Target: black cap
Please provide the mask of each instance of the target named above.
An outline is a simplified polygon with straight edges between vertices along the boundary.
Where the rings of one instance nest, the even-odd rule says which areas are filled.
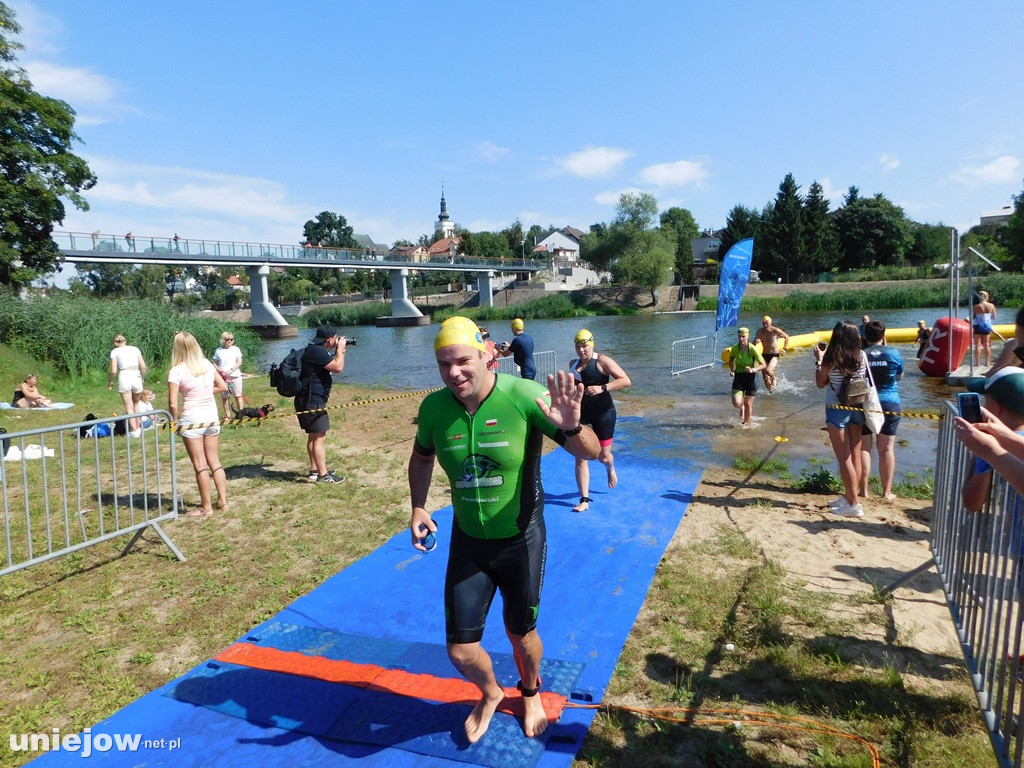
[[[318,328],[314,339],[312,343],[322,345],[329,339],[338,335],[337,330],[331,324],[324,324]]]

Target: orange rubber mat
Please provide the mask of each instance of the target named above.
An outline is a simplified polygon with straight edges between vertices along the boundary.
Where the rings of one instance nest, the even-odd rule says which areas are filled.
[[[396,669],[387,669],[371,664],[359,664],[342,660],[336,660],[242,642],[233,644],[215,657],[217,661],[348,685],[373,691],[443,703],[474,705],[480,698],[480,690],[473,684],[460,678],[441,678],[427,674],[416,674]],[[566,697],[552,692],[541,692],[539,696],[550,724],[558,721],[565,706]],[[497,710],[519,717],[523,717],[523,702],[521,694],[516,688],[504,688],[505,698]]]

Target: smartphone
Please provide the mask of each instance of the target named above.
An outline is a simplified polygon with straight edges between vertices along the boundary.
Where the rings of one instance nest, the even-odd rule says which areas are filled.
[[[960,417],[971,423],[978,423],[982,421],[981,404],[980,394],[968,392],[966,393],[959,393],[957,397],[959,413]]]

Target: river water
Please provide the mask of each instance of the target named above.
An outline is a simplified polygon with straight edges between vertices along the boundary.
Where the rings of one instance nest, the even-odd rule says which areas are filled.
[[[835,462],[824,431],[824,393],[813,384],[813,357],[810,349],[796,349],[779,360],[779,385],[773,395],[760,388],[754,410],[754,430],[739,429],[738,412],[730,406],[731,377],[716,356],[716,366],[676,376],[671,375],[672,342],[680,339],[714,335],[715,314],[703,313],[596,317],[527,321],[527,332],[534,337],[537,352],[553,350],[561,368],[574,356],[573,340],[579,328],[586,327],[594,334],[596,351],[613,357],[631,377],[632,386],[615,397],[624,404],[631,399],[641,410],[643,421],[624,421],[619,428],[642,429],[646,438],[664,446],[665,452],[702,463],[730,464],[736,454],[784,456],[796,475],[815,457],[829,460],[835,473]],[[357,339],[357,345],[348,351],[342,381],[386,388],[418,390],[440,386],[432,345],[438,325],[404,328],[349,327],[341,332]],[[897,436],[897,479],[912,471],[918,476],[933,468],[938,420],[903,417]],[[906,371],[899,389],[904,412],[935,412],[954,394],[942,380],[924,376],[916,366],[916,344],[899,344]],[[839,318],[859,322],[859,316],[842,317],[824,313],[778,313],[774,323],[792,335],[832,328]],[[922,318],[931,326],[943,312],[937,309],[887,310],[871,315],[892,328],[911,328]],[[299,338],[265,343],[261,371],[285,356],[289,349],[312,340],[314,330],[300,330]],[[513,338],[504,320],[489,324],[495,342]],[[717,351],[735,342],[735,329],[719,333]],[[754,331],[760,326],[760,317],[743,313],[738,322]],[[654,398],[637,403],[636,397]]]

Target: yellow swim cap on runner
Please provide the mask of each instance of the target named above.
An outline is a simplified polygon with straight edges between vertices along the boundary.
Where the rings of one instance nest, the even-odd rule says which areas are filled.
[[[582,329],[576,334],[574,342],[578,344],[582,342],[588,344],[593,344],[594,340],[593,336],[590,331],[586,329]]]
[[[434,343],[435,352],[444,347],[459,344],[471,346],[481,351],[486,349],[482,336],[476,324],[468,318],[460,316],[453,316],[442,323]]]
[[[524,330],[525,326],[524,321],[519,318],[515,318],[511,323],[511,329],[520,331]]]

